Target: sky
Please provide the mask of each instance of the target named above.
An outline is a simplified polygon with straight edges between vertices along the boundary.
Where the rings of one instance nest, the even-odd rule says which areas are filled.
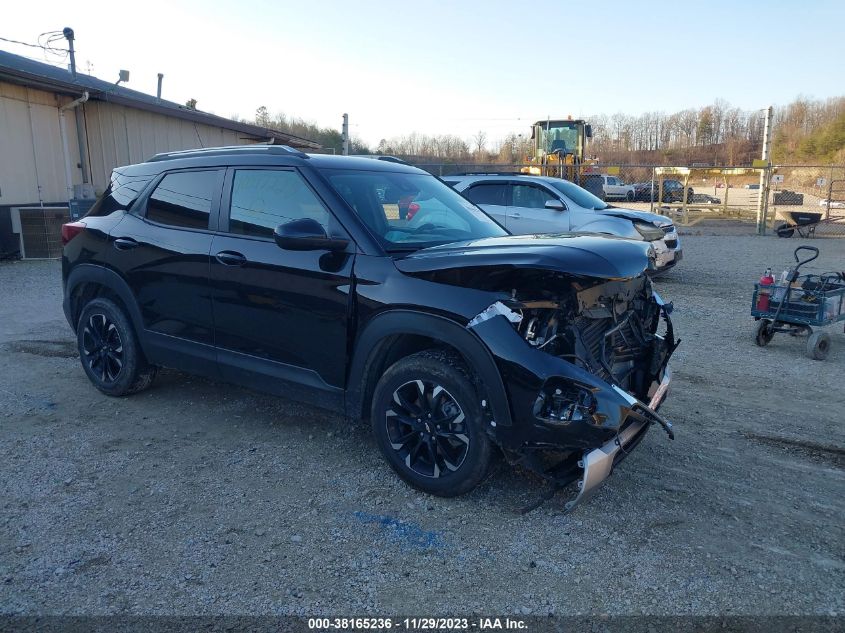
[[[788,102],[799,96],[823,98],[845,94],[845,36],[845,2],[838,0],[665,2],[656,0],[583,2],[537,0],[527,3],[500,0],[437,2],[426,0],[199,1],[75,2],[38,1],[38,11],[22,9],[22,2],[4,8],[0,37],[36,43],[40,34],[70,26],[76,32],[77,67],[106,80],[117,79],[120,68],[131,71],[127,87],[154,94],[159,71],[165,74],[162,97],[182,103],[195,97],[199,109],[225,116],[253,117],[259,105],[328,127],[340,127],[343,112],[349,112],[352,135],[374,146],[379,140],[415,132],[470,137],[482,129],[492,142],[511,132],[528,134],[531,123],[539,119],[653,111],[672,112],[706,105],[719,98],[747,111]],[[45,61],[44,51],[0,41],[0,49]]]

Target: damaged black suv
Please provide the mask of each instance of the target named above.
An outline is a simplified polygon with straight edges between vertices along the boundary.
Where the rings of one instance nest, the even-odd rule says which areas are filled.
[[[644,274],[654,262],[647,243],[592,235],[511,236],[491,218],[432,175],[395,161],[307,154],[281,146],[248,146],[160,154],[144,163],[114,170],[109,188],[85,218],[63,226],[64,311],[77,336],[83,370],[100,392],[117,397],[147,388],[163,365],[306,401],[356,419],[369,419],[386,460],[405,482],[430,493],[447,496],[468,492],[484,478],[496,446],[510,462],[533,467],[559,483],[581,480],[575,502],[588,496],[655,422],[671,433],[671,426],[656,412],[669,386],[668,360],[676,345],[667,309]]]

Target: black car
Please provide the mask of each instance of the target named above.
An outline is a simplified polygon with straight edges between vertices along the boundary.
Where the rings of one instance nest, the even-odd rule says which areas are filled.
[[[640,201],[656,201],[660,195],[660,186],[657,180],[634,184],[634,199]],[[666,203],[677,202],[682,202],[684,194],[684,187],[683,183],[677,180],[667,179],[663,181],[663,189],[662,202]],[[692,201],[694,191],[692,187],[687,187],[686,191],[688,203]]]
[[[306,401],[356,419],[369,419],[386,460],[407,483],[430,493],[447,496],[468,492],[484,478],[495,446],[511,461],[539,469],[559,483],[582,478],[579,499],[591,493],[655,422],[671,433],[671,426],[656,412],[670,382],[667,362],[675,347],[668,307],[654,294],[645,272],[653,264],[647,243],[588,235],[510,236],[496,222],[434,176],[394,161],[306,154],[278,145],[163,153],[144,163],[114,170],[109,188],[85,218],[63,226],[64,311],[77,336],[82,365],[91,382],[106,395],[123,396],[149,387],[159,366],[171,367]],[[413,217],[401,217],[384,193],[416,205]],[[549,450],[557,457],[557,468],[545,471]]]

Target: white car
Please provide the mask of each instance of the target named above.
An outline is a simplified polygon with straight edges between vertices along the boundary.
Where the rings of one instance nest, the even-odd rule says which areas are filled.
[[[516,174],[490,175],[471,175],[447,176],[442,179],[490,215],[513,234],[534,234],[576,232],[589,232],[607,234],[650,242],[655,250],[657,267],[660,272],[674,266],[682,259],[683,253],[678,233],[671,219],[657,214],[614,207],[573,183],[557,178]]]
[[[827,199],[819,199],[819,206],[827,207],[829,203],[830,208],[845,208],[845,201],[841,201],[833,200],[828,201]]]
[[[598,176],[602,181],[602,187],[605,195],[605,199],[623,199],[629,201],[633,201],[635,197],[635,190],[633,185],[626,185],[620,177],[603,174]]]

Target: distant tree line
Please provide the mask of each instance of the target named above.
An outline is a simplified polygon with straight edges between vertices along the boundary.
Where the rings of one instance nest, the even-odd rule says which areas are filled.
[[[830,163],[845,164],[845,96],[824,101],[813,101],[799,98],[787,106],[776,110],[776,114],[773,141],[773,159],[780,163],[826,164]]]
[[[255,117],[252,121],[244,121],[318,142],[328,154],[333,151],[337,154],[342,154],[342,135],[340,129],[321,127],[312,122],[296,117],[290,117],[282,112],[271,115],[266,106],[261,106],[256,110]],[[367,154],[372,153],[368,145],[352,137],[350,144],[350,154]]]
[[[764,114],[763,110],[747,111],[732,107],[724,100],[716,100],[713,104],[697,109],[688,109],[671,114],[652,112],[636,116],[620,114],[594,116],[589,120],[593,128],[593,137],[589,152],[605,162],[622,162],[652,164],[703,162],[719,165],[744,165],[761,156],[764,127]],[[772,159],[776,162],[824,163],[845,161],[845,96],[823,100],[810,100],[800,97],[788,105],[774,108]]]
[[[593,136],[588,146],[588,154],[604,163],[655,165],[703,163],[717,165],[747,165],[761,154],[764,124],[763,110],[747,111],[732,106],[724,100],[717,101],[700,109],[687,109],[670,114],[654,111],[635,116],[619,113],[612,115],[595,115],[586,119],[592,126]],[[845,96],[816,101],[800,97],[788,105],[775,108],[772,157],[775,162],[812,164],[845,163]],[[502,139],[490,142],[487,132],[480,130],[468,140],[454,135],[430,135],[414,132],[380,141],[374,149],[353,137],[350,152],[387,154],[408,158],[415,162],[454,163],[473,161],[481,163],[517,164],[529,161],[533,151],[530,127],[523,131],[513,132]],[[340,131],[281,114],[271,116],[263,105],[256,112],[255,123],[316,141],[325,148],[340,153],[342,142]]]

